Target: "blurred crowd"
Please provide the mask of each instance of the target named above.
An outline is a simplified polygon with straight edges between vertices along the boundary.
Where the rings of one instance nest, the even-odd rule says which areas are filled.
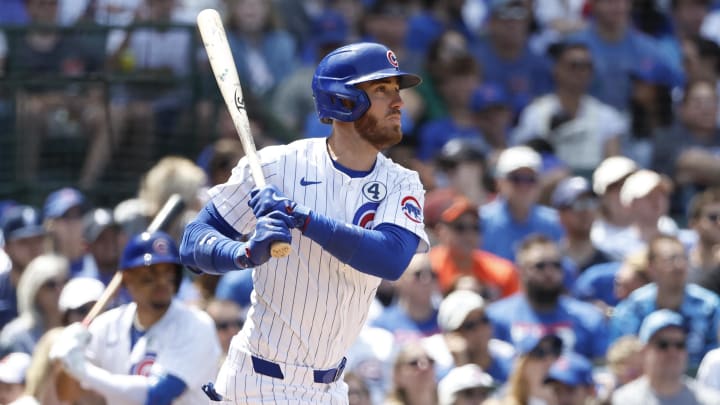
[[[52,405],[54,372],[41,343],[60,327],[83,318],[114,274],[127,239],[144,230],[171,194],[181,194],[187,209],[167,230],[178,241],[184,225],[206,201],[208,188],[225,181],[243,153],[219,95],[193,24],[198,11],[209,6],[222,11],[259,147],[303,137],[326,137],[331,127],[318,122],[309,85],[317,62],[327,51],[356,40],[378,41],[393,49],[403,70],[421,73],[424,83],[403,93],[403,142],[384,152],[395,161],[418,172],[427,190],[423,215],[432,244],[430,253],[416,255],[399,281],[382,283],[366,326],[349,354],[345,378],[352,404],[560,404],[720,403],[720,206],[720,1],[710,0],[3,0],[0,12],[0,77],[23,83],[12,94],[16,181],[34,182],[42,175],[41,148],[52,140],[82,139],[85,144],[77,178],[45,195],[41,205],[4,196],[0,210],[3,241],[0,256],[0,356],[0,404],[24,392]],[[215,276],[186,273],[176,298],[204,309],[213,319],[224,350],[240,328],[253,290],[250,271]],[[140,179],[133,197],[100,205],[87,193],[99,184],[123,176]],[[198,149],[180,156],[165,153],[178,128],[186,126],[193,115]],[[7,117],[7,94],[0,94],[0,126]],[[130,301],[126,291],[119,292],[110,307]],[[187,85],[190,75],[202,76],[198,89]],[[112,74],[124,74],[123,82],[106,81]],[[101,85],[66,85],[82,81]]]

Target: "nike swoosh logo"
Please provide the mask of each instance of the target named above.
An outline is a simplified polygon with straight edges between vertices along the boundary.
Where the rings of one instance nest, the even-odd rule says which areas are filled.
[[[302,186],[306,186],[310,185],[319,184],[322,182],[320,181],[306,181],[304,177],[302,179],[301,177],[300,184]]]

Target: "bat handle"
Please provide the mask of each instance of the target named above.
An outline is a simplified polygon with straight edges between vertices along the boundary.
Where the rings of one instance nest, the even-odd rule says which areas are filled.
[[[288,256],[291,251],[291,244],[284,242],[273,242],[271,245],[271,256],[276,258],[280,258]]]

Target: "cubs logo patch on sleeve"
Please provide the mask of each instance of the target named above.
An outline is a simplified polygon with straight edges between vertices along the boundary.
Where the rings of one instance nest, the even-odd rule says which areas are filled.
[[[418,223],[422,223],[423,219],[422,210],[420,205],[416,198],[412,196],[405,196],[401,201],[402,211],[407,218],[414,222]]]

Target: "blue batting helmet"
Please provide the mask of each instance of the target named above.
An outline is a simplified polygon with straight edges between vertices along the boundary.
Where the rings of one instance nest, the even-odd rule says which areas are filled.
[[[359,83],[391,77],[398,77],[401,89],[415,86],[422,81],[419,76],[401,71],[396,57],[392,50],[381,44],[364,42],[344,46],[332,51],[321,60],[315,72],[312,82],[312,89],[318,116],[322,122],[329,123],[331,118],[346,122],[354,121],[361,117],[371,105],[365,92],[355,87]],[[343,100],[350,101],[350,107],[343,104]]]
[[[148,266],[155,264],[166,263],[176,264],[179,268],[181,266],[180,255],[176,244],[172,238],[167,234],[161,231],[154,232],[144,232],[133,237],[128,243],[123,251],[120,263],[120,270],[125,270],[137,267]]]

